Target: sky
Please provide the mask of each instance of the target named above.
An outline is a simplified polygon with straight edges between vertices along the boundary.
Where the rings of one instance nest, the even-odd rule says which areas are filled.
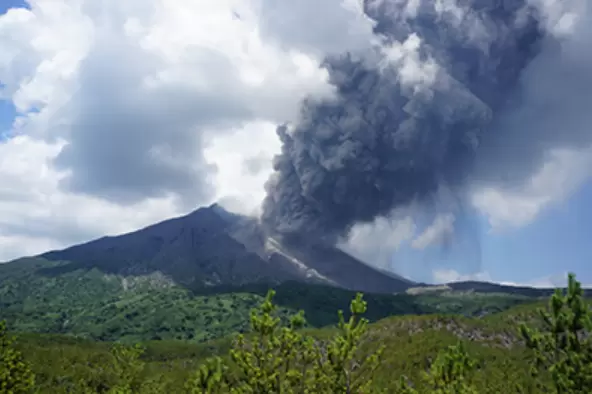
[[[0,0],[0,165],[0,262],[104,236],[124,233],[219,200],[229,209],[256,216],[265,193],[263,185],[272,173],[272,157],[280,150],[275,125],[298,120],[300,104],[305,98],[326,99],[334,93],[321,63],[325,55],[361,50],[373,39],[371,25],[355,0],[280,2],[273,0],[165,0],[96,1],[86,0],[33,0],[28,3]],[[587,242],[592,231],[592,184],[590,180],[592,148],[584,137],[581,144],[552,151],[547,160],[514,188],[476,184],[470,195],[472,206],[459,240],[446,248],[428,246],[451,226],[450,218],[444,215],[418,234],[408,216],[357,226],[343,248],[373,264],[421,281],[434,282],[473,279],[538,286],[563,285],[567,271],[575,272],[583,283],[592,285],[592,244]],[[549,12],[548,20],[569,45],[584,43],[592,34],[582,27],[592,13],[581,0],[543,1]],[[576,129],[585,137],[592,136],[580,107],[574,107],[571,121],[563,124],[565,135]],[[278,15],[292,15],[280,24]],[[565,83],[565,90],[578,86]]]

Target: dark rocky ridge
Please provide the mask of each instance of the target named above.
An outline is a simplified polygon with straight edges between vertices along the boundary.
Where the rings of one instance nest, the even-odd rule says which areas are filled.
[[[235,286],[259,282],[278,283],[290,280],[327,284],[352,290],[379,293],[401,292],[417,284],[403,278],[380,271],[333,247],[294,242],[286,243],[265,236],[256,220],[227,212],[218,204],[196,210],[185,216],[167,220],[127,234],[105,237],[61,250],[44,253],[40,257],[55,261],[65,261],[63,265],[43,270],[46,275],[56,275],[73,270],[95,268],[107,273],[126,275],[145,275],[159,271],[180,285],[195,288],[223,285]]]

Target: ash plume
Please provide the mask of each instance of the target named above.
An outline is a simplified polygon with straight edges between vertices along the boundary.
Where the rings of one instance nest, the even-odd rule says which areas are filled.
[[[513,92],[524,69],[537,54],[544,36],[535,11],[526,1],[400,1],[374,0],[365,2],[365,13],[375,21],[374,33],[382,44],[373,48],[373,55],[358,56],[347,54],[327,56],[324,64],[336,94],[332,100],[304,102],[297,123],[279,126],[277,132],[282,144],[281,153],[274,158],[274,173],[266,185],[267,196],[263,203],[262,222],[267,231],[283,237],[300,237],[334,244],[346,237],[353,226],[360,223],[369,223],[380,217],[388,217],[395,209],[413,204],[432,204],[442,187],[462,197],[481,141],[501,108]]]

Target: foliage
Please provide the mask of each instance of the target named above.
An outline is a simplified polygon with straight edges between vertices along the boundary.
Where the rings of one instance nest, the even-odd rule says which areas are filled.
[[[234,348],[230,351],[231,367],[225,365],[220,358],[210,359],[199,369],[195,377],[189,381],[187,387],[191,393],[320,393],[352,393],[369,392],[372,382],[371,375],[378,365],[381,349],[374,353],[360,358],[359,344],[368,322],[359,316],[366,311],[366,304],[359,293],[351,303],[349,320],[345,321],[343,313],[339,312],[338,334],[328,341],[320,341],[298,330],[304,326],[305,320],[302,312],[292,316],[288,327],[280,327],[281,320],[274,315],[275,307],[272,302],[274,292],[270,291],[260,309],[252,311],[251,318],[252,337],[248,338],[243,335],[238,336]]]
[[[274,307],[271,301],[274,292],[270,292],[259,312],[253,311],[250,323],[255,334],[254,340],[248,341],[241,334],[230,354],[233,365],[227,366],[220,358],[212,359],[202,366],[193,380],[188,383],[189,392],[220,393],[359,393],[378,392],[384,388],[376,387],[373,382],[384,347],[366,357],[359,357],[361,339],[365,337],[367,320],[358,318],[367,308],[360,294],[352,301],[350,321],[346,323],[340,311],[338,333],[330,340],[316,340],[296,331],[305,323],[302,312],[294,316],[289,327],[280,327],[280,319],[273,317]],[[525,339],[527,347],[535,350],[535,375],[533,380],[514,384],[514,390],[521,392],[527,387],[536,392],[548,392],[543,375],[549,370],[557,393],[590,393],[592,388],[592,354],[590,347],[591,312],[584,299],[580,284],[570,275],[566,297],[558,289],[551,300],[553,316],[543,311],[541,315],[548,331],[542,334],[522,323],[520,332]],[[409,394],[424,392],[439,394],[475,394],[479,392],[473,381],[477,362],[469,356],[463,344],[460,340],[455,346],[450,346],[444,351],[440,351],[428,371],[421,374],[421,384],[414,384],[401,374],[394,392]],[[505,372],[502,378],[509,378],[509,373]]]
[[[337,327],[319,329],[303,326],[304,320],[300,313],[288,320],[282,308],[272,305],[270,296],[250,315],[253,331],[233,338],[227,337],[201,343],[164,340],[143,342],[141,349],[61,335],[19,334],[13,347],[21,352],[36,376],[36,391],[40,393],[154,393],[159,392],[230,393],[232,388],[237,393],[248,392],[249,379],[276,387],[285,387],[282,392],[301,392],[293,382],[305,375],[304,384],[312,392],[346,392],[341,385],[349,377],[368,384],[363,393],[409,393],[471,393],[490,394],[524,392],[538,393],[547,392],[553,385],[553,377],[546,367],[539,368],[536,379],[529,375],[532,351],[528,349],[516,328],[522,321],[538,333],[548,332],[536,313],[539,304],[519,305],[508,311],[477,318],[448,315],[394,316],[369,324],[359,315],[369,304],[364,297],[362,310],[354,308],[337,319]],[[379,357],[373,363],[373,357],[382,347]],[[362,377],[371,375],[369,383]],[[564,311],[572,310],[565,305]]]
[[[13,348],[13,339],[8,336],[5,322],[0,321],[0,393],[18,394],[29,392],[34,385],[35,377],[28,364],[24,361],[21,353]]]
[[[539,309],[540,317],[543,324],[542,329],[532,328],[522,323],[520,330],[528,348],[532,350],[534,358],[532,373],[536,379],[541,370],[548,370],[551,374],[554,388],[557,393],[592,393],[592,341],[591,337],[592,329],[592,312],[583,297],[583,291],[580,283],[576,280],[574,275],[570,274],[568,278],[568,286],[565,294],[558,288],[550,300],[549,307],[550,311]]]
[[[120,341],[134,343],[150,340],[179,340],[203,342],[245,331],[249,328],[249,311],[263,301],[269,288],[269,284],[254,284],[239,286],[217,286],[197,289],[193,292],[173,284],[165,277],[156,275],[136,276],[124,276],[104,273],[97,269],[82,269],[64,272],[59,275],[47,275],[47,270],[62,267],[62,263],[49,261],[41,258],[31,258],[0,265],[0,319],[5,319],[11,331],[68,334],[100,341]],[[368,305],[367,319],[372,322],[394,315],[419,315],[435,313],[445,313],[478,316],[507,309],[517,304],[528,302],[530,298],[520,296],[497,294],[471,294],[460,292],[447,292],[436,295],[432,294],[366,294],[365,299]],[[300,310],[305,310],[308,327],[333,326],[339,322],[335,310],[348,308],[350,300],[355,296],[354,292],[333,287],[292,282],[275,285],[276,294],[274,298],[281,316],[286,317]]]
[[[46,263],[27,267],[6,267],[0,264],[0,318],[5,318],[12,331],[70,334],[102,341],[120,341],[131,343],[149,340],[171,339],[204,341],[229,335],[237,331],[245,330],[248,326],[248,311],[259,303],[262,298],[252,294],[223,294],[208,296],[194,296],[185,289],[167,286],[154,277],[120,277],[113,275],[106,275],[97,270],[89,270],[82,272],[71,272],[55,277],[44,276],[36,272]]]
[[[424,377],[432,391],[433,394],[476,394],[477,392],[471,381],[473,370],[475,366],[475,361],[471,359],[460,341],[456,346],[450,346],[447,350],[440,353],[431,368],[429,373],[426,373]]]
[[[474,371],[474,383],[480,393],[512,393],[516,384],[524,384],[529,380],[526,354],[515,338],[510,338],[508,346],[501,340],[515,325],[496,321],[495,314],[487,319],[473,319],[450,316],[396,316],[368,325],[360,343],[358,355],[370,354],[384,344],[384,351],[373,376],[373,390],[385,390],[389,393],[397,393],[397,376],[408,376],[419,393],[430,392],[422,371],[428,370],[441,350],[460,341],[480,366]],[[60,335],[36,334],[19,334],[15,344],[22,352],[36,374],[36,382],[39,393],[59,394],[85,391],[78,388],[82,386],[92,388],[89,392],[105,392],[119,383],[113,367],[114,362],[110,344]],[[140,373],[142,381],[158,380],[164,388],[159,392],[181,393],[185,391],[184,385],[210,356],[218,356],[223,365],[232,367],[230,352],[236,343],[231,337],[203,343],[190,343],[183,341],[149,341],[142,344],[145,349],[138,359],[145,364]],[[319,343],[328,343],[332,337],[339,333],[338,328],[298,330],[301,334],[315,339]],[[253,334],[245,334],[245,340],[253,342]],[[236,377],[237,372],[231,368],[226,371]]]
[[[445,350],[440,352],[431,367],[430,370],[422,375],[422,379],[426,384],[426,389],[433,394],[477,394],[477,390],[471,383],[472,374],[475,363],[469,356],[461,341],[454,346],[450,346]],[[396,390],[398,394],[417,394],[419,393],[405,376],[401,376],[399,380],[399,384]]]
[[[141,372],[144,367],[144,363],[139,360],[140,355],[144,352],[140,346],[128,347],[124,345],[115,343],[110,351],[113,357],[113,364],[112,364],[115,374],[118,378],[118,384],[108,392],[115,394],[126,394],[138,391],[142,384],[140,377]]]

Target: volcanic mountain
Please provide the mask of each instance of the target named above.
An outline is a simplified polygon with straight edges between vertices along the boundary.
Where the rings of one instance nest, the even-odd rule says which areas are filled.
[[[334,247],[294,241],[286,242],[265,236],[256,220],[228,212],[218,205],[214,204],[196,210],[187,215],[167,220],[127,234],[105,237],[61,250],[47,252],[37,257],[64,263],[43,270],[45,274],[52,275],[83,269],[98,269],[106,273],[130,276],[147,275],[157,272],[164,275],[177,284],[192,288],[208,287],[221,285],[236,286],[252,283],[279,283],[287,281],[297,281],[330,285],[351,290],[380,293],[402,292],[416,284],[404,278],[377,269]]]

